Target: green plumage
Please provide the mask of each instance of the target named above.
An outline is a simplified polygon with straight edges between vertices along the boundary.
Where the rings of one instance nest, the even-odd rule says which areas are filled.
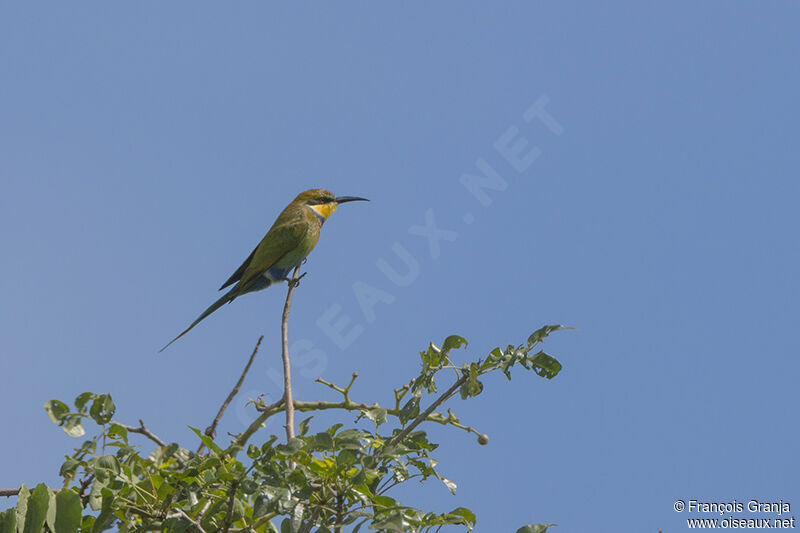
[[[187,333],[201,321],[224,304],[232,301],[243,294],[264,289],[276,282],[286,280],[291,273],[309,254],[317,243],[323,223],[336,209],[339,204],[351,201],[367,199],[356,197],[336,197],[325,189],[312,189],[299,194],[280,214],[263,238],[243,263],[220,288],[220,290],[236,283],[231,289],[210,306],[182,332],[159,351],[161,351]]]

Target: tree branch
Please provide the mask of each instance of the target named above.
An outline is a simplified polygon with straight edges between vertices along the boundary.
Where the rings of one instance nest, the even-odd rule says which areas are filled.
[[[234,502],[239,483],[240,481],[236,480],[231,483],[229,500],[228,501],[227,510],[223,529],[223,533],[228,533],[231,524],[233,519],[233,512]]]
[[[319,377],[315,381],[326,386],[331,389],[336,391],[343,395],[345,403],[350,403],[349,392],[353,385],[355,380],[358,376],[358,372],[353,372],[349,384],[343,388],[338,386]]]
[[[263,334],[258,340],[243,371],[234,387],[221,406],[216,416],[210,426],[203,433],[213,439],[216,433],[216,428],[225,411],[240,389],[257,353],[263,338]],[[202,441],[196,453],[199,455],[203,450],[205,445]]]
[[[399,433],[387,441],[386,446],[392,446],[403,439],[430,415],[443,403],[451,397],[467,380],[469,376],[465,373],[446,391],[438,398],[426,409],[421,413],[404,429]]]
[[[370,405],[349,400],[337,402],[313,401],[294,401],[295,411],[306,412],[329,410],[359,411],[363,413],[372,409],[381,408],[385,409],[388,415],[396,416],[400,414],[401,409],[385,408],[376,403]],[[255,407],[261,413],[243,433],[239,434],[232,446],[243,448],[252,435],[270,418],[284,410],[284,401],[280,400],[274,404],[263,407]],[[426,410],[427,414],[426,420],[443,425],[451,425],[457,428],[479,435],[479,431],[472,427],[463,425],[454,415],[435,412],[430,407]],[[443,403],[448,398],[443,396],[434,404],[434,409]],[[452,387],[457,389],[456,384]]]
[[[80,481],[80,488],[79,495],[83,500],[85,490],[88,486],[94,479],[94,475],[90,475],[90,476]],[[0,489],[0,497],[10,497],[17,496],[22,488],[15,488],[11,489]],[[54,493],[57,493],[64,489],[47,488]]]
[[[195,520],[190,517],[186,512],[179,508],[175,508],[172,510],[176,513],[175,516],[180,516],[189,521],[193,526],[197,528],[200,533],[206,533],[200,524]],[[167,517],[171,517],[173,515],[167,515]]]
[[[302,276],[298,277],[300,266],[299,264],[295,269],[288,284],[289,286],[283,311],[281,325],[282,358],[284,374],[284,393],[283,398],[286,409],[286,431],[287,441],[295,436],[294,419],[294,405],[292,393],[290,360],[288,349],[288,321],[294,290]]]
[[[139,427],[127,425],[113,420],[110,422],[123,428],[130,433],[134,433],[141,434],[157,444],[161,447],[167,446],[167,443],[162,440],[145,426],[144,422],[140,419],[139,421],[140,425]]]

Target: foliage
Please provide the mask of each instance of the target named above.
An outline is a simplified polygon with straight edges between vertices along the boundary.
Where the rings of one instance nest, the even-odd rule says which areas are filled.
[[[394,391],[394,403],[386,406],[354,402],[349,396],[358,374],[344,388],[320,379],[320,383],[342,395],[338,402],[294,402],[297,412],[335,410],[355,412],[357,421],[372,422],[347,428],[340,422],[320,432],[311,432],[313,415],[299,422],[297,436],[283,443],[274,435],[259,442],[255,437],[267,419],[285,410],[282,400],[272,405],[254,402],[259,415],[246,430],[225,446],[198,429],[191,428],[203,444],[196,454],[175,443],[159,446],[146,457],[129,439],[136,432],[162,442],[143,427],[136,428],[113,421],[115,406],[109,394],[82,393],[74,401],[74,409],[55,399],[44,405],[51,420],[74,438],[85,435],[84,422],[93,421],[100,429],[66,458],[59,472],[64,484],[58,491],[39,484],[32,492],[21,486],[16,506],[0,514],[0,532],[99,532],[114,527],[123,532],[163,531],[168,532],[201,531],[298,533],[378,530],[404,532],[438,531],[449,524],[472,530],[477,520],[472,511],[460,506],[446,512],[425,511],[402,504],[390,495],[394,487],[411,480],[439,480],[454,494],[457,484],[439,474],[433,454],[438,447],[419,426],[428,421],[474,433],[483,446],[489,437],[464,424],[449,408],[445,413],[436,410],[457,394],[464,400],[484,393],[483,375],[500,370],[509,380],[513,369],[521,367],[549,380],[561,371],[561,363],[537,348],[544,338],[563,326],[546,326],[531,334],[526,344],[494,349],[484,358],[457,364],[451,359],[451,352],[468,344],[464,337],[449,336],[438,346],[432,343],[420,353],[421,369],[419,375]],[[455,379],[444,392],[438,393],[441,374],[453,372]],[[545,532],[550,523],[520,527],[519,532]]]

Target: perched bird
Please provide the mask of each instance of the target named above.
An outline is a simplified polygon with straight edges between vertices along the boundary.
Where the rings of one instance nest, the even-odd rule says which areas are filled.
[[[224,304],[231,302],[240,295],[265,289],[274,283],[286,280],[288,275],[308,256],[317,243],[323,223],[327,220],[340,204],[353,201],[369,201],[364,198],[349,196],[336,197],[329,191],[322,189],[312,189],[301,193],[283,210],[258,245],[242,264],[219,289],[220,290],[236,283],[231,289],[210,306],[182,332],[159,351],[163,350],[187,333],[200,322]]]

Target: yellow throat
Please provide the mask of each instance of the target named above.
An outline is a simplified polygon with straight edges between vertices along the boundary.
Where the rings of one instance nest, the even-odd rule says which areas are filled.
[[[326,221],[332,213],[337,210],[337,206],[336,202],[332,202],[324,204],[314,205],[307,206],[313,210],[321,217]]]

